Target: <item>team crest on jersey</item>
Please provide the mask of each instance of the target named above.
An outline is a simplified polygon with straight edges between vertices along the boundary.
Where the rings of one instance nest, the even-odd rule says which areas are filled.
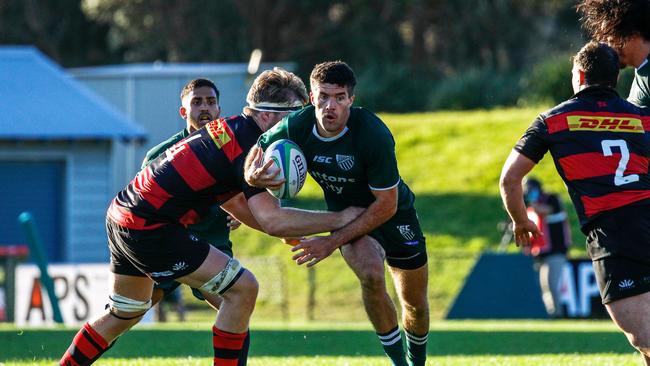
[[[229,142],[232,141],[228,133],[227,133],[224,120],[218,120],[217,122],[213,122],[206,125],[208,133],[217,147],[220,149]]]
[[[644,133],[643,123],[640,119],[636,118],[609,116],[605,117],[599,116],[575,116],[567,116],[567,119],[569,130],[573,131],[616,132],[639,133]]]
[[[338,165],[341,169],[345,171],[349,171],[354,165],[354,156],[350,155],[341,155],[337,154],[336,156],[336,160]]]
[[[407,240],[413,240],[415,237],[415,233],[411,230],[410,225],[397,225],[397,227],[401,235]]]

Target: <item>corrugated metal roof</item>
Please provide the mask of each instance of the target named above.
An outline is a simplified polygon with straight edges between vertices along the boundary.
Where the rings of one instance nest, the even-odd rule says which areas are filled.
[[[25,140],[59,140],[122,139],[129,140],[146,138],[145,130],[69,75],[61,68],[33,47],[27,46],[0,47],[0,139]]]

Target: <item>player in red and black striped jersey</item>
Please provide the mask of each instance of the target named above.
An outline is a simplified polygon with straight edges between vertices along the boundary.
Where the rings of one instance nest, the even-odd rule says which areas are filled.
[[[111,258],[110,268],[113,273],[108,311],[101,317],[84,325],[60,361],[60,365],[90,365],[110,347],[118,336],[137,323],[150,307],[154,282],[176,280],[208,293],[222,296],[223,300],[213,330],[214,365],[246,365],[246,353],[242,352],[258,289],[255,277],[238,262],[190,233],[186,227],[209,214],[209,208],[217,203],[243,223],[276,236],[290,237],[307,235],[338,229],[354,219],[363,210],[356,208],[336,213],[309,211],[280,207],[277,200],[264,190],[248,186],[243,179],[244,157],[263,131],[267,130],[292,110],[301,108],[307,101],[306,87],[298,77],[281,69],[261,73],[250,88],[244,115],[214,121],[172,146],[139,173],[133,180],[112,202],[108,211],[106,224]]]
[[[514,224],[513,229],[517,245],[530,245],[532,237],[542,235],[538,227],[527,217],[522,194],[522,179],[549,150],[558,172],[566,185],[579,217],[583,231],[587,236],[587,248],[593,263],[602,299],[613,320],[625,333],[632,344],[644,355],[646,364],[650,365],[650,317],[647,310],[650,306],[650,179],[648,172],[650,153],[650,112],[619,97],[615,90],[619,67],[619,59],[615,50],[603,43],[590,42],[581,49],[574,59],[572,84],[576,93],[572,98],[542,114],[535,120],[517,144],[505,163],[501,178],[501,195]]]

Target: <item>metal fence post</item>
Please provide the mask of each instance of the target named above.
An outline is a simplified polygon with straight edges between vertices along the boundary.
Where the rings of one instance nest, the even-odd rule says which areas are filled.
[[[28,212],[24,212],[19,215],[18,220],[25,232],[30,250],[30,254],[37,264],[40,270],[40,281],[46,289],[52,307],[54,323],[63,323],[63,320],[57,297],[55,293],[53,281],[47,270],[48,264],[47,258],[43,248],[41,239],[36,229],[36,225],[32,215]]]

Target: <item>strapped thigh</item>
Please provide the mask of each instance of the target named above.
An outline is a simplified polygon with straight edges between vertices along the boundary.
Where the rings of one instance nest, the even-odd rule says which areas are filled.
[[[225,268],[199,288],[199,290],[214,294],[221,295],[227,291],[238,280],[245,270],[237,259],[233,258],[229,258]]]

